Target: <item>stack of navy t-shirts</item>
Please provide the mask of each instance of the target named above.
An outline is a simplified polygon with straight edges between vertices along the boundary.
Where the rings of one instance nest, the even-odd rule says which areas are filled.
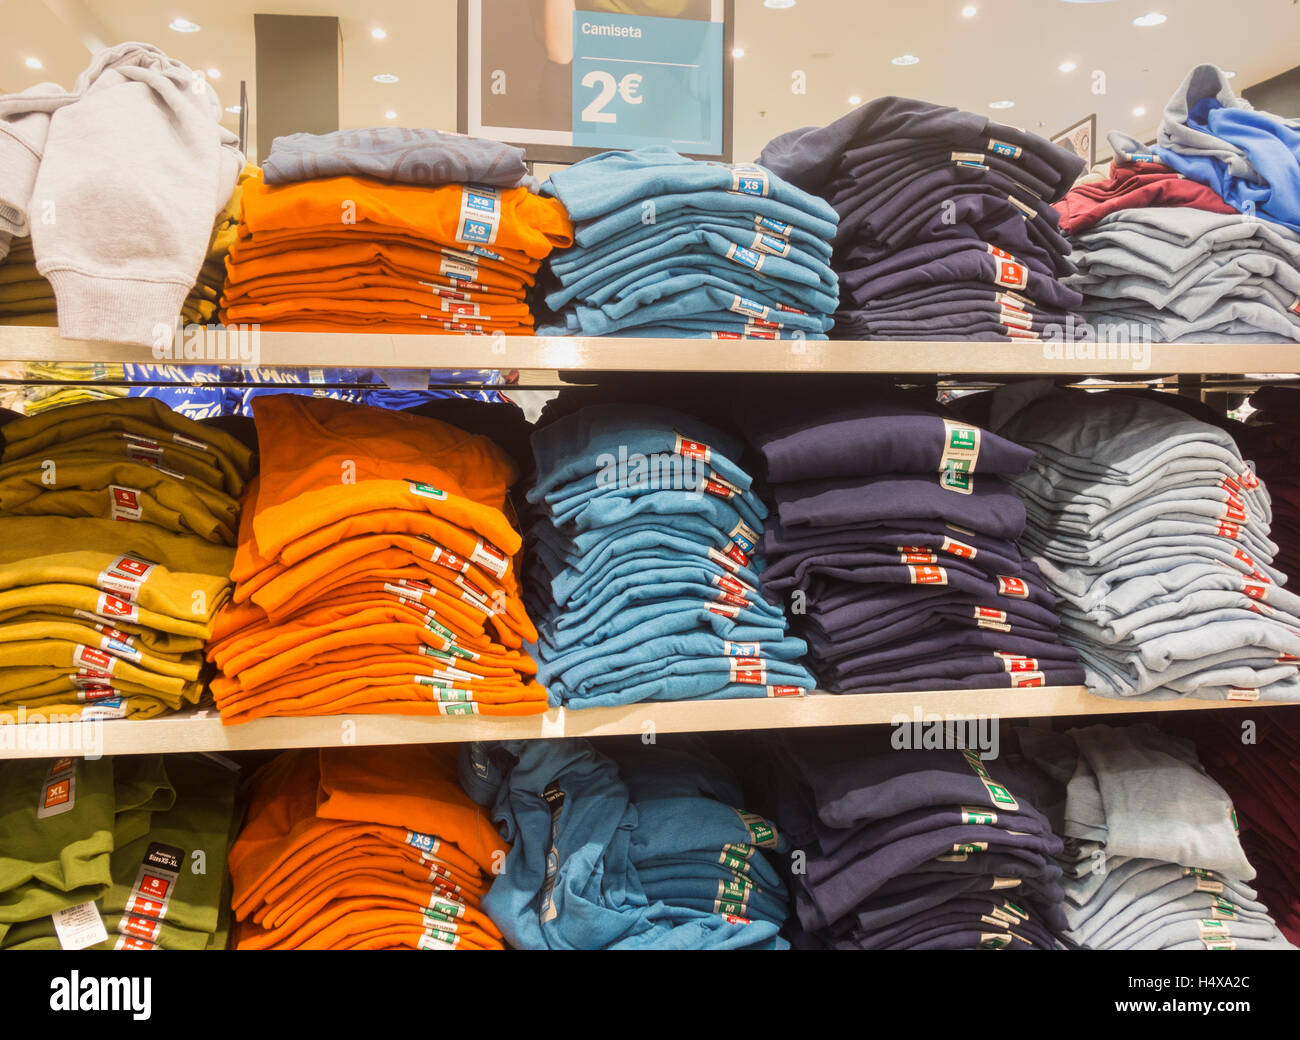
[[[525,598],[540,635],[536,646],[528,648],[539,665],[538,680],[548,689],[551,703],[583,707],[660,700],[800,695],[815,683],[801,662],[806,644],[789,636],[782,606],[766,602],[758,591],[760,565],[754,556],[768,510],[751,489],[751,477],[737,465],[741,447],[732,438],[684,414],[655,406],[604,404],[584,408],[538,428],[532,438],[538,478],[526,495],[534,513],[527,527],[530,579]]]
[[[788,851],[786,840],[769,820],[747,810],[735,777],[694,738],[672,737],[647,746],[637,741],[595,745],[581,739],[462,744],[460,773],[462,786],[477,803],[488,807],[511,850],[482,905],[513,947],[524,949],[784,949],[789,944],[777,934],[788,916],[789,901],[782,876],[764,853]]]
[[[1163,733],[1147,724],[1118,727],[1099,725],[1058,733],[1037,728],[1014,731],[1021,753],[1056,784],[1056,792],[1043,803],[1065,845],[1059,859],[1064,871],[1064,938],[1071,947],[1155,950],[1291,949],[1255,890],[1247,884],[1256,874],[1239,841],[1237,808],[1222,787],[1206,773],[1191,742]]]
[[[1023,384],[994,391],[989,415],[992,428],[1039,453],[1031,471],[1011,479],[1024,501],[1029,519],[1021,542],[1060,602],[1061,638],[1079,650],[1091,689],[1106,696],[1163,699],[1183,695],[1215,700],[1300,700],[1300,598],[1282,587],[1287,577],[1273,565],[1278,547],[1269,539],[1270,496],[1228,432],[1145,395],[1048,390],[1041,384]]]
[[[1038,136],[956,109],[905,98],[884,97],[861,106],[830,125],[785,133],[766,145],[758,161],[779,176],[829,201],[840,217],[833,265],[840,278],[841,300],[835,323],[836,336],[868,339],[961,340],[1038,339],[1067,322],[1082,297],[1059,280],[1075,271],[1052,203],[1066,192],[1084,167],[1082,159]]]
[[[789,862],[797,919],[791,929],[795,946],[852,949],[1055,949],[1054,931],[1063,927],[1061,869],[1054,861],[1064,846],[1035,804],[1034,788],[1005,757],[985,760],[974,750],[898,750],[884,732],[785,733],[764,751],[765,768],[749,779],[751,798],[781,829],[794,854]]]
[[[1016,543],[1026,521],[1023,504],[999,474],[1024,473],[1034,452],[949,416],[932,398],[893,391],[834,390],[827,385],[823,393],[794,400],[747,400],[734,417],[764,459],[778,514],[763,534],[762,592],[774,602],[786,602],[810,648],[810,664],[824,689],[840,693],[1065,685],[1083,682],[1076,654],[1059,641],[1053,599],[1033,565],[1022,559]]]
[[[694,161],[662,146],[599,154],[553,174],[541,190],[564,203],[575,226],[575,246],[551,256],[545,301],[556,317],[538,328],[539,335],[610,335],[689,338],[825,338],[840,296],[830,261],[837,217],[826,201],[802,191],[759,166]]]
[[[1270,536],[1280,548],[1275,559],[1276,566],[1287,575],[1300,574],[1300,474],[1296,467],[1296,448],[1300,440],[1300,391],[1293,387],[1270,386],[1261,388],[1251,395],[1249,402],[1256,411],[1249,417],[1247,425],[1233,433],[1243,452],[1253,459],[1259,476],[1269,489],[1273,510]]]

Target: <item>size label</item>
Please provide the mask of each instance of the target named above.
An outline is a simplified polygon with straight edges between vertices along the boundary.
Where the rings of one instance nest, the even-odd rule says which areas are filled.
[[[66,756],[51,762],[42,785],[37,810],[37,819],[43,819],[63,814],[75,808],[76,791],[77,760]]]
[[[463,185],[462,191],[460,215],[456,237],[459,242],[487,245],[495,243],[502,217],[500,188],[477,185]]]

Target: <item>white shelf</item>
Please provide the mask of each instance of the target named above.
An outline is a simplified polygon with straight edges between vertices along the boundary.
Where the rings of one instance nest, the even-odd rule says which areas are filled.
[[[111,720],[90,728],[84,723],[0,725],[0,758],[40,758],[68,754],[126,755],[151,753],[218,752],[293,748],[607,736],[627,734],[753,730],[882,724],[935,716],[1017,718],[1271,707],[1268,702],[1230,702],[1183,699],[1164,701],[1128,701],[1097,697],[1079,685],[1015,690],[999,689],[844,695],[817,693],[801,698],[664,702],[568,711],[553,709],[538,717],[409,717],[386,715],[359,715],[266,719],[225,727],[214,712],[180,714],[141,721]]]
[[[1084,376],[1121,375],[1138,378],[1180,374],[1300,372],[1300,344],[1152,344],[1144,365],[1128,360],[1081,360],[1052,356],[1050,346],[1034,342],[947,342],[711,340],[529,337],[452,335],[328,334],[265,331],[259,333],[257,363],[267,366],[345,368],[464,368],[607,371],[833,373]],[[0,326],[0,362],[158,363],[150,348],[60,338],[55,328]],[[188,362],[162,358],[166,364],[240,363],[213,357]],[[206,336],[213,346],[220,341],[210,330]]]

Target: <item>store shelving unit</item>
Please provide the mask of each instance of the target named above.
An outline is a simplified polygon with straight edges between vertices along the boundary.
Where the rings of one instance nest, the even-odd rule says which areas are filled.
[[[1116,382],[1171,380],[1182,390],[1213,383],[1240,387],[1271,378],[1300,378],[1300,344],[1153,344],[1136,351],[1103,350],[1095,357],[1070,357],[1049,343],[1019,341],[1003,343],[628,339],[258,332],[255,342],[257,365],[302,368],[426,369],[485,368],[525,372],[521,387],[553,384],[559,372],[772,373],[847,373],[995,382],[1010,377],[1111,378]],[[526,718],[357,716],[268,719],[224,727],[214,711],[194,712],[142,721],[110,720],[96,726],[34,723],[0,726],[0,758],[92,753],[108,755],[190,751],[212,752],[324,746],[448,742],[487,739],[545,739],[558,737],[885,724],[945,717],[1031,718],[1217,709],[1229,710],[1268,706],[1266,701],[1119,700],[1095,696],[1081,686],[849,695],[814,694],[798,698],[665,702],[571,711],[557,710]],[[62,339],[53,328],[0,327],[0,362],[240,364],[216,355],[222,338],[209,333],[203,358],[155,357],[149,348]]]

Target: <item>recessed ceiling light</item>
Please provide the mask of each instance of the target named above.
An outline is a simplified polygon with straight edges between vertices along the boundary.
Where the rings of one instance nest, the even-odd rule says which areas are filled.
[[[192,33],[200,31],[201,26],[184,18],[175,18],[168,24],[172,30],[183,33]]]
[[[1008,109],[1015,106],[1015,102],[1010,100],[997,100],[989,103],[989,107],[993,109]]]
[[[962,8],[961,14],[965,17],[973,17],[977,12],[977,8],[974,6],[967,6]]]
[[[733,58],[743,58],[745,54],[744,48],[740,47],[734,47],[731,53]]]
[[[376,40],[384,40],[387,36],[386,30],[377,27],[371,30],[372,37]]]
[[[1136,117],[1141,117],[1145,115],[1147,110],[1142,106],[1138,106],[1132,109],[1132,115]]]
[[[905,54],[891,59],[891,63],[900,66],[908,66],[916,64],[920,61],[919,57],[909,54]]]
[[[38,59],[34,57],[30,57],[25,60],[25,65],[30,69],[38,70],[43,68],[42,62]]]
[[[797,0],[764,0],[764,5],[771,9],[787,9],[795,6]]]
[[[232,105],[226,107],[225,111],[232,114],[240,114],[242,110],[242,106],[238,105]]]
[[[1067,73],[1074,71],[1077,67],[1076,63],[1068,61],[1058,64],[1058,72]]]
[[[855,106],[861,104],[862,98],[857,95],[853,95],[848,98],[848,103]]]
[[[1167,20],[1167,16],[1157,12],[1151,12],[1133,19],[1133,24],[1140,27],[1150,27],[1159,25],[1163,23]]]
[[[385,112],[385,118],[390,120],[397,119],[397,114],[394,110],[389,110]]]
[[[373,76],[373,80],[379,83],[390,84],[399,82],[399,77],[393,74],[385,73],[383,74],[378,74]]]
[[[1224,71],[1224,76],[1229,79],[1235,78],[1236,74],[1237,75],[1235,71]]]
[[[221,74],[220,70],[214,67],[206,68],[206,75],[208,79],[221,79]]]

